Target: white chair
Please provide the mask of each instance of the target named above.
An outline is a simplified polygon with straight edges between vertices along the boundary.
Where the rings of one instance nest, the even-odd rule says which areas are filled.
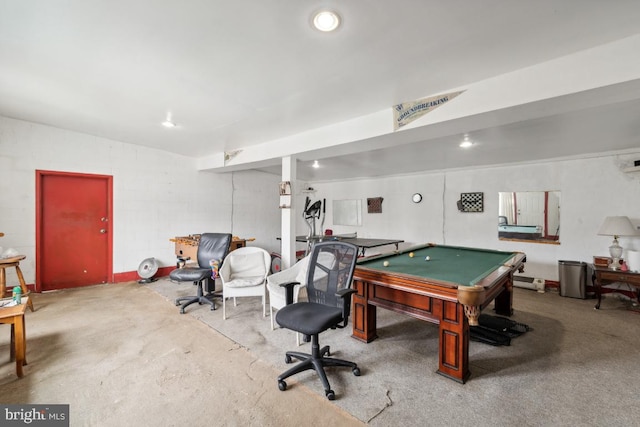
[[[285,283],[296,282],[301,284],[294,287],[293,302],[297,302],[299,297],[299,292],[305,287],[309,256],[306,256],[288,269],[273,274],[267,277],[267,289],[269,293],[269,297],[271,329],[275,331],[274,314],[274,310],[278,310],[286,305],[286,289],[280,285]],[[300,335],[296,332],[296,344],[300,346]]]
[[[271,266],[271,256],[266,250],[256,247],[243,247],[233,251],[228,254],[219,270],[219,275],[222,283],[223,319],[226,319],[226,301],[229,297],[234,299],[234,307],[236,304],[236,297],[258,296],[262,297],[263,312],[263,316],[266,316],[266,279]]]

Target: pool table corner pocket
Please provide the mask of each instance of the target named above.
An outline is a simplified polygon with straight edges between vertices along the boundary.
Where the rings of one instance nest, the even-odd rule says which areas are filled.
[[[486,297],[486,293],[484,287],[475,285],[477,286],[458,286],[458,300],[464,307],[465,314],[468,319],[470,326],[477,326],[482,304]]]

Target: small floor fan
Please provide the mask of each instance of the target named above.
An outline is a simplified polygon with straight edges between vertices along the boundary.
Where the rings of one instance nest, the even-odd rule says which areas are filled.
[[[158,280],[153,277],[157,272],[158,270],[158,264],[155,258],[148,258],[143,260],[139,266],[137,271],[140,278],[142,278],[137,282],[141,284],[150,283]]]

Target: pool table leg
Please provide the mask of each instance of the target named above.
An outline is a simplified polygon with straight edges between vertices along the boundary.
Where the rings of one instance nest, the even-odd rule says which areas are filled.
[[[352,305],[353,332],[352,336],[357,339],[368,343],[377,338],[377,315],[376,306],[368,303],[368,299],[369,287],[373,285],[354,279],[353,286],[357,293],[353,294]]]
[[[510,279],[504,286],[503,291],[496,296],[494,304],[496,314],[504,316],[511,316],[513,313],[513,283]]]
[[[460,383],[465,383],[470,376],[469,363],[469,323],[465,314],[464,305],[459,303],[448,301],[438,300],[434,300],[434,304],[440,306],[435,311],[441,313],[439,324],[439,358],[438,373]]]

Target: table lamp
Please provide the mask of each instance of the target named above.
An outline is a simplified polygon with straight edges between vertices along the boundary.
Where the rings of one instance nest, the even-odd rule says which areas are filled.
[[[636,235],[637,233],[635,228],[627,216],[608,216],[604,221],[598,232],[598,235],[606,235],[615,237],[609,249],[610,255],[612,259],[610,266],[611,269],[617,270],[620,266],[619,260],[622,256],[623,248],[618,244],[618,236],[629,236]]]

